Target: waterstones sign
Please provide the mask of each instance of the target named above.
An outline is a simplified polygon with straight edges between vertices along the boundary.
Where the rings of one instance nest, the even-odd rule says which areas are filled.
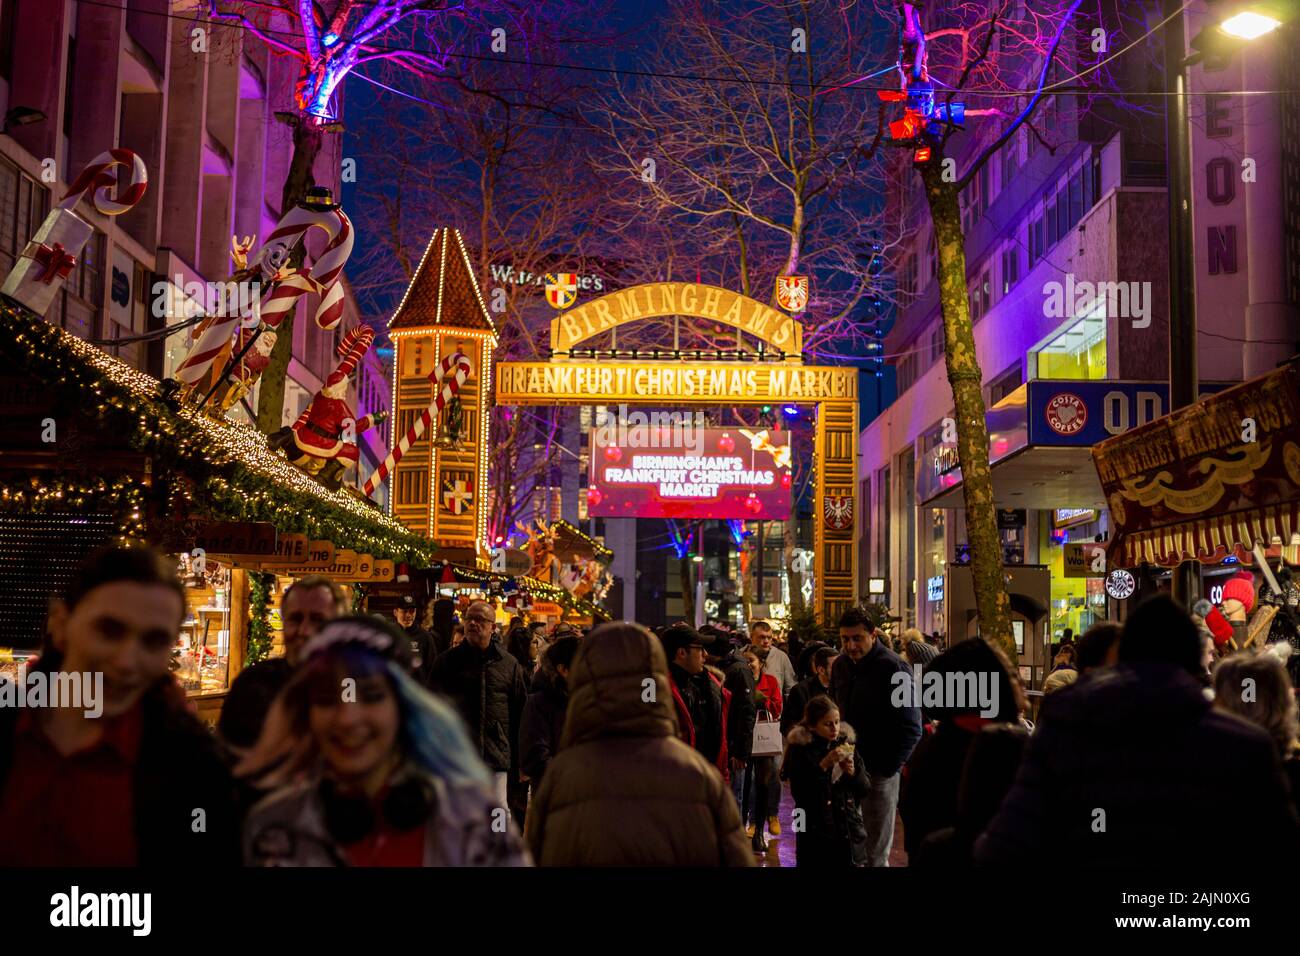
[[[501,405],[528,404],[550,401],[560,403],[599,404],[603,402],[680,403],[815,401],[838,399],[853,402],[857,397],[857,369],[849,367],[811,367],[717,363],[566,364],[542,362],[501,363],[497,370],[497,403]]]

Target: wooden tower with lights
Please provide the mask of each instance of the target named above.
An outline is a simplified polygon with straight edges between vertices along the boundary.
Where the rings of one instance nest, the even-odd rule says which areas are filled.
[[[470,360],[470,374],[458,393],[461,427],[456,441],[448,443],[448,408],[435,417],[422,437],[411,445],[391,476],[390,511],[395,518],[450,550],[469,549],[477,559],[486,559],[487,517],[486,501],[492,353],[497,343],[496,329],[486,307],[459,230],[442,227],[433,233],[415,274],[388,326],[396,350],[393,379],[394,441],[402,437],[430,404],[436,392],[430,376],[446,357],[460,351]]]

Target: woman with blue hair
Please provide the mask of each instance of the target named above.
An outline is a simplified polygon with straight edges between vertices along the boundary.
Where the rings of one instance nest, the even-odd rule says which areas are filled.
[[[529,862],[507,808],[494,805],[488,773],[454,708],[415,683],[395,656],[405,637],[380,618],[354,616],[335,620],[318,632],[303,649],[299,669],[274,702],[259,740],[236,769],[237,774],[273,791],[249,812],[244,835],[244,862],[262,866],[511,866]]]

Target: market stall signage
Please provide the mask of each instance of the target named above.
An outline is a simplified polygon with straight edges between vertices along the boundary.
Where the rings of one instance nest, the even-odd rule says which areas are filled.
[[[1235,387],[1094,448],[1093,457],[1114,524],[1123,534],[1296,500],[1300,495],[1300,363],[1293,363],[1265,376]]]
[[[369,581],[373,583],[382,583],[391,582],[394,577],[394,562],[390,560],[381,559],[374,561],[371,575]]]
[[[262,558],[275,556],[277,547],[277,534],[274,525],[267,523],[224,521],[213,521],[194,524],[184,523],[169,535],[165,546],[170,550],[190,552],[199,549],[209,555],[216,555],[234,558]]]
[[[316,570],[334,563],[336,550],[333,543],[327,540],[307,540],[305,546],[293,541],[285,556],[281,557],[277,555],[275,559],[264,562],[267,566],[282,564],[290,565],[291,569],[306,567]],[[288,574],[293,573],[287,568],[282,570],[278,569],[279,573]],[[303,535],[285,537],[303,538]]]
[[[560,605],[550,602],[534,602],[531,609],[533,614],[540,615],[557,616],[563,613],[563,609]]]
[[[1090,542],[1075,542],[1064,544],[1064,577],[1077,578],[1104,578],[1106,574],[1106,544]]]
[[[305,562],[309,553],[310,540],[306,535],[298,534],[281,534],[278,539],[276,547],[275,558],[284,561]]]
[[[1097,519],[1098,514],[1095,509],[1055,509],[1053,519],[1053,527],[1058,530],[1081,524],[1085,524]]]

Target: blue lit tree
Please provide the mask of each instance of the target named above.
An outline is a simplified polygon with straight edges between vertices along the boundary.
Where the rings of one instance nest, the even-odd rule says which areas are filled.
[[[482,18],[487,13],[506,23],[512,22],[513,0],[336,0],[332,3],[309,0],[207,0],[210,20],[235,26],[258,38],[276,55],[292,57],[301,64],[295,88],[296,115],[281,116],[293,129],[293,152],[282,193],[282,212],[300,201],[314,183],[313,170],[325,133],[338,132],[336,96],[344,79],[355,70],[371,64],[427,78],[444,78],[452,54],[468,36],[488,42],[491,25]],[[269,364],[261,379],[258,415],[258,427],[268,434],[281,426],[284,386],[293,341],[291,315],[284,321]]]

